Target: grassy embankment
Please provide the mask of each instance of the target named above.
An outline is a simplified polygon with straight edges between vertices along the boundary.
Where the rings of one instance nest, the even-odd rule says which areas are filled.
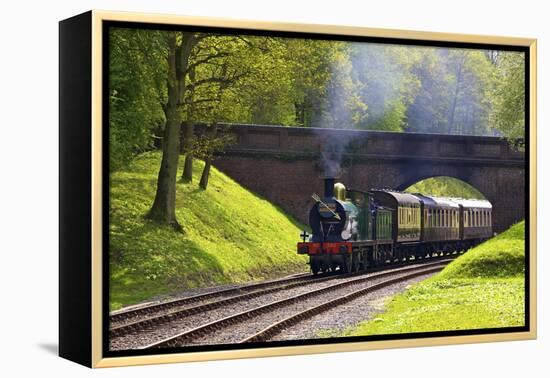
[[[296,245],[302,227],[279,208],[247,190],[216,169],[212,168],[208,189],[203,191],[197,187],[203,165],[202,161],[194,161],[194,182],[190,184],[177,183],[177,218],[185,232],[179,233],[146,220],[145,216],[153,201],[161,155],[157,152],[151,152],[137,157],[127,169],[111,174],[110,232],[110,306],[112,310],[150,298],[157,295],[200,286],[253,280],[306,270],[306,260],[296,254]]]
[[[414,285],[405,292],[395,296],[388,303],[387,311],[351,330],[345,331],[346,335],[372,335],[471,329],[524,326],[525,295],[524,286],[525,263],[524,239],[525,233],[524,222],[520,222],[496,237],[472,249],[447,266],[444,270],[435,276]]]
[[[437,176],[420,181],[409,187],[404,191],[411,193],[420,193],[428,195],[451,197],[457,197],[471,199],[485,199],[482,193],[472,186],[458,179],[446,176]]]

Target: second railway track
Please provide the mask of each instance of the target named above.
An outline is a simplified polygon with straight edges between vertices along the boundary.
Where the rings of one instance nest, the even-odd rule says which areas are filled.
[[[330,308],[350,301],[362,295],[399,282],[423,275],[434,273],[442,269],[451,260],[444,260],[426,264],[412,266],[358,276],[349,276],[342,279],[332,280],[325,279],[325,284],[312,290],[303,287],[300,283],[296,283],[295,287],[301,287],[295,295],[284,297],[276,297],[267,303],[258,305],[254,304],[242,311],[221,313],[210,319],[206,317],[204,322],[193,327],[191,322],[184,327],[165,324],[161,330],[155,329],[141,337],[133,334],[139,340],[131,347],[139,349],[170,347],[176,347],[188,345],[236,343],[267,340],[289,327],[303,320],[323,312]],[[114,346],[123,347],[124,343]],[[176,332],[179,328],[184,331]],[[164,338],[159,337],[164,334]]]

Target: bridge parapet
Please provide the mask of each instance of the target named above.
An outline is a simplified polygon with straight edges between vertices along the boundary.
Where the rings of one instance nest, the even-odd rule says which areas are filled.
[[[233,154],[241,153],[271,155],[292,154],[298,156],[312,156],[320,154],[323,147],[329,143],[333,144],[341,140],[345,155],[353,155],[354,159],[386,159],[455,160],[464,163],[478,163],[506,165],[523,165],[525,157],[523,151],[513,150],[505,138],[455,135],[385,132],[354,130],[292,127],[249,125],[231,125],[230,132],[236,135],[236,143],[228,147],[226,153]]]

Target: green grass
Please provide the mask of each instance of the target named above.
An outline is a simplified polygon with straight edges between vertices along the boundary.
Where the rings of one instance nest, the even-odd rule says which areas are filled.
[[[414,193],[422,193],[428,195],[450,197],[456,197],[470,199],[485,199],[485,197],[475,188],[467,183],[455,178],[446,176],[437,176],[420,181],[411,186],[404,191]]]
[[[345,335],[372,335],[491,328],[523,326],[525,318],[524,257],[524,237],[525,233],[524,222],[520,222],[498,236],[474,248],[451,263],[439,274],[412,286],[405,292],[397,295],[388,301],[387,310],[372,320],[362,323],[356,328],[345,331]]]
[[[303,271],[307,268],[305,258],[296,254],[296,244],[302,227],[279,208],[242,187],[233,180],[213,167],[207,191],[197,187],[204,162],[195,161],[193,183],[177,183],[176,215],[185,232],[180,234],[169,227],[161,226],[144,218],[154,199],[161,154],[156,151],[138,156],[125,171],[114,172],[111,176],[110,231],[110,304],[111,310],[148,299],[154,296],[200,286],[263,279],[282,274]]]

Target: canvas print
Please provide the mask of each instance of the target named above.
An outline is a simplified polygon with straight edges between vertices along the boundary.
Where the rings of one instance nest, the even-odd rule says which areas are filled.
[[[108,161],[108,200],[106,232],[106,354],[117,355],[392,339],[527,330],[526,240],[528,125],[526,118],[526,49],[514,46],[450,44],[401,40],[184,27],[168,27],[110,22],[105,30],[105,149]]]

